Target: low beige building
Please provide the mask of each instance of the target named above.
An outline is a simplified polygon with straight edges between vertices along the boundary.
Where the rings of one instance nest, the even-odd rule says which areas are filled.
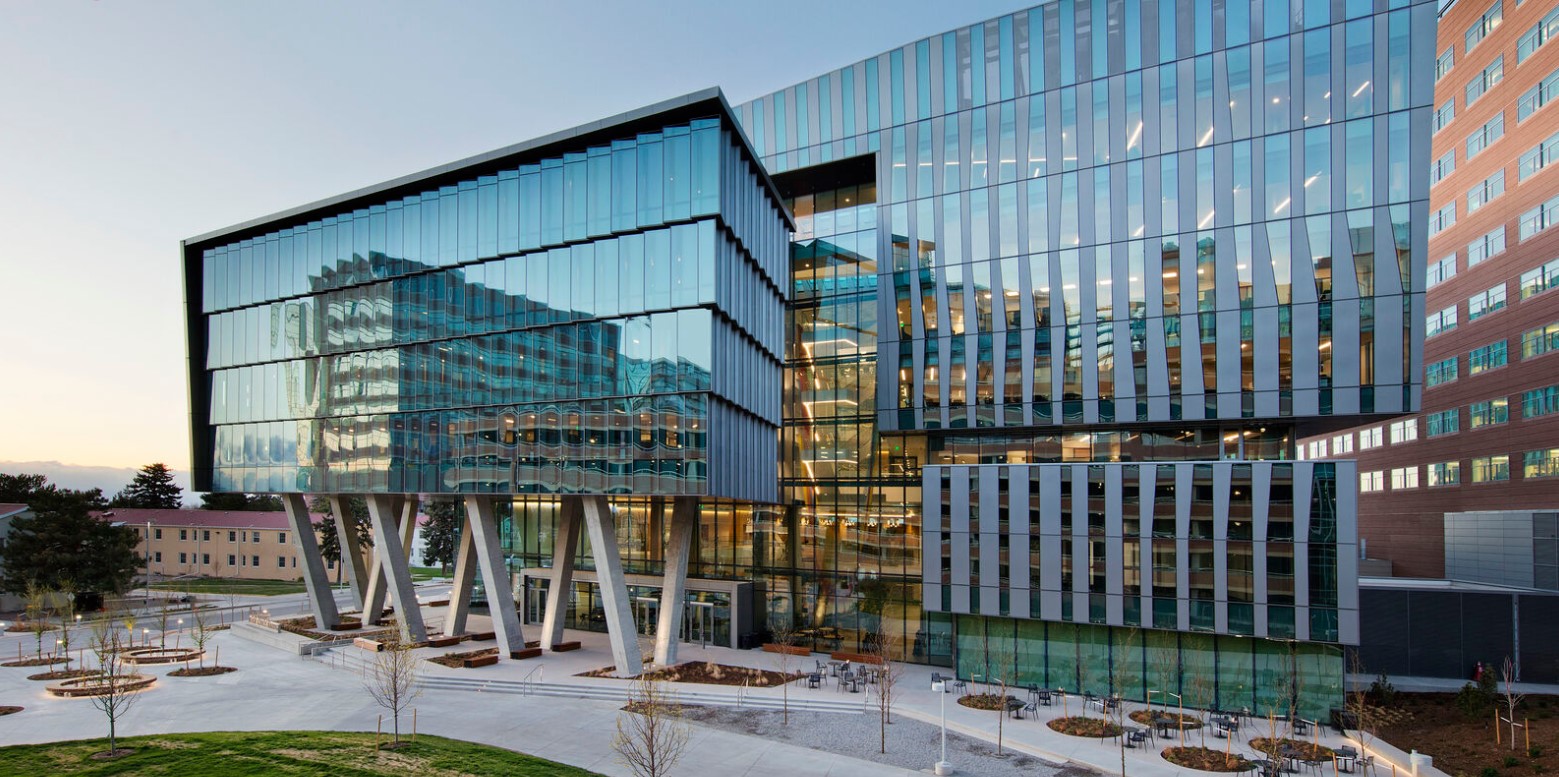
[[[201,576],[250,579],[295,580],[301,577],[296,546],[286,514],[282,512],[115,508],[99,513],[100,517],[135,529],[143,539],[136,551],[147,559],[146,573],[153,581],[182,576]],[[326,518],[326,514],[312,514],[315,530]]]

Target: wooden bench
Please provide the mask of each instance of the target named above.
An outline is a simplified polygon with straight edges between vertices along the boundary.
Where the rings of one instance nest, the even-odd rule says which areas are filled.
[[[580,641],[569,641],[552,644],[551,649],[552,652],[566,652],[578,650],[582,647]]]
[[[474,641],[495,640],[497,634],[493,631],[488,631],[486,632],[474,632],[469,635],[469,638]]]
[[[807,646],[797,645],[784,645],[773,643],[766,643],[762,645],[763,652],[778,654],[787,654],[797,656],[809,656],[812,652]]]
[[[498,664],[499,656],[495,654],[481,656],[466,658],[461,661],[464,668],[474,668]]]
[[[359,637],[354,639],[353,643],[355,647],[371,652],[382,652],[385,648],[384,644],[378,641]]]
[[[831,659],[838,661],[847,661],[858,664],[881,665],[883,661],[882,657],[875,655],[844,652],[832,652]]]
[[[510,655],[512,659],[521,660],[540,657],[542,655],[542,651],[540,647],[529,647],[522,650],[512,651]]]
[[[450,636],[444,636],[430,637],[426,644],[431,647],[447,647],[457,645],[462,641],[462,637],[458,635]]]

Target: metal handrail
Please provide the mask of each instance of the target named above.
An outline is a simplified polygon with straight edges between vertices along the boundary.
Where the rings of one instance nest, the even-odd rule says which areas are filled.
[[[531,695],[535,685],[544,682],[544,675],[545,663],[535,667],[522,678],[519,682],[524,695]],[[535,681],[531,680],[532,676],[538,677]]]

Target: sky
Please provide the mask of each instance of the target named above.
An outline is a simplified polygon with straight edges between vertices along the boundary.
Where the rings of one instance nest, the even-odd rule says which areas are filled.
[[[124,468],[159,461],[182,471],[190,465],[179,240],[710,86],[720,85],[733,105],[923,37],[1023,8],[1038,0],[878,0],[507,2],[228,2],[9,0],[0,4],[0,303],[0,469],[9,461]]]

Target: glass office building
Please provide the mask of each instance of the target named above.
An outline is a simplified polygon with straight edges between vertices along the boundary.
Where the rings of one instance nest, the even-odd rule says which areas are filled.
[[[787,267],[765,269],[787,303],[783,320],[751,336],[777,400],[733,416],[779,434],[771,499],[732,492],[655,490],[663,478],[687,490],[697,469],[720,463],[691,433],[667,470],[661,443],[698,420],[716,435],[731,421],[694,407],[649,412],[655,480],[614,492],[624,565],[652,600],[671,493],[702,495],[688,585],[704,587],[732,645],[751,644],[769,627],[794,627],[818,649],[858,649],[883,642],[906,659],[1071,690],[1186,693],[1206,685],[1206,704],[1262,709],[1286,681],[1312,715],[1339,697],[1343,646],[1358,642],[1356,475],[1351,461],[1294,461],[1296,436],[1414,410],[1419,406],[1435,4],[1408,0],[1061,0],[913,42],[737,106],[731,114],[792,217]],[[416,478],[383,488],[428,491],[428,471],[446,489],[512,493],[509,545],[527,603],[549,561],[566,470],[538,488],[510,488],[569,455],[479,445],[421,454]],[[579,581],[571,624],[596,624],[590,580]],[[670,311],[702,333],[704,296]],[[701,381],[698,359],[675,360],[675,380]],[[567,415],[534,424],[569,444]],[[769,447],[743,446],[736,457],[767,467]],[[574,265],[573,254],[545,266],[553,279]],[[616,395],[597,398],[610,432]],[[249,456],[247,435],[217,449]],[[374,458],[345,477],[379,477]],[[492,358],[509,359],[515,346],[498,339]],[[601,376],[603,392],[624,390],[617,375]],[[650,351],[647,370],[672,365]],[[456,397],[491,387],[465,382]]]

